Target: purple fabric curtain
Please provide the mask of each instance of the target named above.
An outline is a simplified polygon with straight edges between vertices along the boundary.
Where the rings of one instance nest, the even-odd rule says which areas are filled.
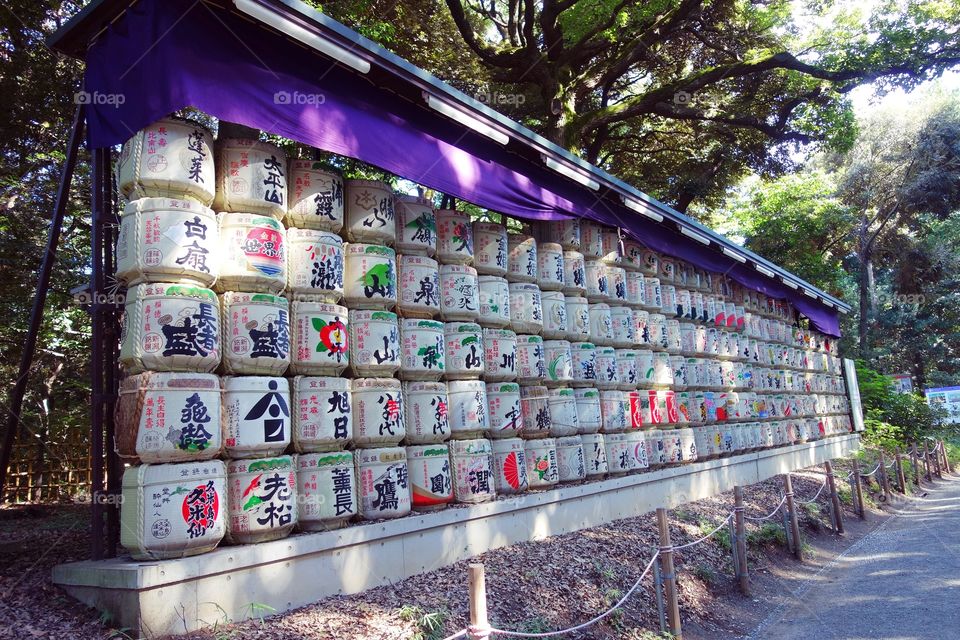
[[[725,273],[742,284],[778,298],[788,299],[823,333],[840,336],[838,314],[785,285],[619,205],[613,205],[588,190],[427,109],[373,84],[369,79],[327,62],[296,44],[271,35],[254,24],[202,2],[187,0],[140,0],[104,32],[88,50],[85,89],[93,97],[88,112],[90,147],[119,145],[144,126],[188,105],[219,118],[271,132],[327,151],[359,159],[403,177],[495,211],[537,221],[579,216],[619,227],[651,248],[686,260],[704,269]]]

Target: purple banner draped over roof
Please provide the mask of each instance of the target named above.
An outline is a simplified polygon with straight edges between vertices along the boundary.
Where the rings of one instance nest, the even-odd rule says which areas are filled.
[[[746,286],[778,298],[788,299],[823,333],[840,336],[838,314],[793,289],[622,206],[613,206],[590,191],[427,109],[374,85],[369,79],[335,65],[283,38],[273,36],[254,23],[193,0],[140,0],[104,32],[88,50],[85,90],[94,96],[88,111],[90,147],[119,145],[143,127],[181,108],[192,106],[218,118],[277,134],[327,151],[363,160],[404,178],[498,212],[538,221],[580,216],[619,227],[653,249],[688,261],[704,269],[724,273]],[[122,101],[98,102],[98,96],[123,95]]]

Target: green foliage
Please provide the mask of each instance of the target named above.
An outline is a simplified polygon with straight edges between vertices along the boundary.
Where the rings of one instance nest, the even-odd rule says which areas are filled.
[[[698,564],[693,567],[693,574],[704,583],[710,585],[714,583],[717,579],[717,573],[713,568],[705,564]]]
[[[730,533],[728,526],[723,526],[712,536],[711,540],[725,551],[730,551],[732,548],[732,543]],[[712,522],[707,520],[701,520],[699,527],[700,531],[698,535],[703,536],[711,532],[719,523]]]
[[[445,609],[432,612],[426,612],[421,607],[413,605],[405,605],[397,610],[397,612],[402,621],[414,623],[416,630],[410,640],[438,640],[445,636],[444,625],[449,616],[449,612]]]
[[[781,545],[786,545],[786,536],[783,527],[773,522],[764,522],[758,529],[747,531],[747,544],[756,547],[760,547],[774,544]]]

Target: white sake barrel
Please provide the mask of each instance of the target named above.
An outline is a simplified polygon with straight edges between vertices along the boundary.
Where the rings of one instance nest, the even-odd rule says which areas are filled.
[[[349,365],[348,332],[348,310],[343,306],[323,303],[295,301],[291,304],[294,347],[290,369],[293,374],[329,375],[338,376]]]
[[[666,464],[671,465],[683,462],[683,451],[680,436],[680,431],[675,429],[666,429],[662,431],[663,447]]]
[[[400,381],[389,378],[361,378],[352,381],[353,442],[359,448],[373,448],[397,444],[405,437],[405,415],[401,385]]]
[[[528,485],[531,488],[544,488],[556,485],[559,481],[559,472],[555,439],[551,437],[533,440],[526,440],[524,444]]]
[[[480,378],[484,373],[484,364],[485,356],[482,329],[478,324],[466,322],[449,322],[444,324],[445,356],[445,376],[448,380]]]
[[[520,493],[526,490],[528,485],[525,460],[524,441],[519,438],[506,438],[491,441],[494,482],[497,494],[506,495]]]
[[[399,447],[383,448],[358,450],[354,452],[357,473],[360,516],[366,520],[401,517],[411,512],[411,494],[405,448]]]
[[[568,250],[563,252],[564,284],[562,290],[565,295],[574,296],[581,296],[585,294],[586,290],[586,281],[585,262],[583,254],[577,251]]]
[[[454,210],[439,210],[435,212],[437,227],[437,257],[441,264],[472,264],[474,259],[474,244],[472,227],[468,213]]]
[[[543,339],[539,336],[533,335],[523,335],[517,334],[517,356],[516,360],[517,374],[517,381],[522,384],[533,384],[542,383],[546,375],[546,365]]]
[[[221,315],[224,324],[223,367],[227,374],[283,375],[291,361],[291,343],[288,299],[270,294],[256,293],[226,292],[220,297]]]
[[[431,201],[415,196],[396,196],[395,201],[396,227],[396,240],[395,247],[398,253],[406,255],[434,256],[437,242],[437,222]]]
[[[518,437],[523,426],[520,397],[520,388],[517,383],[509,382],[486,383],[486,392],[490,427],[488,433],[491,438],[497,439]]]
[[[679,319],[692,320],[693,318],[692,297],[691,293],[688,289],[680,288],[676,290],[676,314]]]
[[[226,533],[227,496],[226,491],[226,471],[223,461],[210,460],[175,464],[147,464],[127,467],[123,473],[122,488],[120,543],[137,560],[180,558],[207,552],[215,548]]]
[[[661,256],[659,262],[658,276],[662,283],[672,284],[675,280],[676,266],[676,261],[672,258]]]
[[[298,520],[300,529],[304,531],[325,531],[343,527],[347,521],[358,513],[356,475],[353,453],[348,450],[322,453],[310,453],[297,456],[297,493],[299,501]]]
[[[546,236],[549,242],[559,243],[563,248],[575,250],[579,248],[581,244],[581,222],[579,218],[568,218],[570,219],[553,220],[543,224],[543,226],[546,231]]]
[[[448,419],[448,401],[446,384],[441,382],[421,382],[407,382],[403,384],[406,440],[409,444],[426,444],[442,442],[450,438],[450,429]]]
[[[596,379],[596,347],[593,343],[585,342],[575,342],[571,344],[572,376],[571,386],[580,387],[594,387]]]
[[[439,269],[441,293],[441,316],[444,321],[465,321],[476,322],[480,313],[480,303],[477,272],[472,266],[457,264],[442,264]]]
[[[601,389],[613,389],[618,387],[620,383],[615,349],[612,347],[598,347],[595,360],[596,372],[595,385]]]
[[[691,356],[697,353],[696,338],[696,326],[691,322],[679,322],[680,352],[687,356]]]
[[[649,312],[635,308],[634,313],[634,322],[635,346],[641,349],[653,349],[652,337],[649,328]]]
[[[474,257],[473,264],[479,274],[503,277],[507,272],[507,260],[508,250],[507,231],[505,226],[500,224],[484,222],[474,222],[473,227]]]
[[[346,197],[345,212],[345,234],[348,241],[392,246],[396,240],[395,197],[390,186],[384,182],[368,180],[345,180]]]
[[[129,201],[147,197],[158,197],[189,198],[208,205],[213,201],[216,184],[213,136],[207,128],[190,120],[164,117],[138,132],[123,144],[117,167],[117,182],[120,190]]]
[[[537,245],[535,238],[528,235],[508,234],[508,241],[507,280],[511,282],[526,282],[533,283],[537,282],[538,268]]]
[[[479,437],[490,428],[490,425],[485,383],[479,380],[454,380],[447,383],[448,397],[448,419],[452,439],[471,439]]]
[[[659,273],[659,263],[660,259],[658,254],[652,250],[646,249],[641,252],[641,263],[640,270],[647,276],[656,278]]]
[[[608,470],[611,475],[622,475],[628,472],[635,470],[635,458],[633,454],[631,443],[627,438],[628,434],[624,433],[609,433],[604,435],[605,452],[608,466]]]
[[[445,372],[445,348],[444,323],[436,321],[412,318],[405,318],[400,321],[401,352],[400,378],[404,380],[439,380]]]
[[[580,250],[588,260],[599,258],[603,256],[603,252],[602,225],[586,220],[581,220],[581,243]]]
[[[541,301],[543,313],[543,337],[551,339],[566,339],[569,333],[567,319],[566,298],[561,291],[545,291],[541,293]]]
[[[293,425],[292,438],[295,450],[300,453],[323,452],[341,450],[353,441],[351,380],[334,377],[315,377],[297,376],[292,381],[293,405]]]
[[[351,369],[356,377],[386,377],[391,376],[398,371],[401,365],[402,356],[398,316],[392,312],[368,310],[351,310],[349,312],[350,359]]]
[[[485,275],[478,277],[478,282],[480,309],[479,323],[485,327],[507,327],[510,323],[510,294],[509,285],[506,279],[498,276]]]
[[[600,429],[602,425],[602,415],[600,397],[599,391],[594,388],[577,388],[573,390],[576,400],[578,423],[578,432],[581,434],[588,434],[597,433]]]
[[[618,388],[625,391],[630,391],[636,389],[638,385],[637,356],[637,352],[631,349],[615,349],[615,358],[619,385]]]
[[[671,387],[674,383],[673,370],[669,354],[665,352],[654,352],[653,356],[654,374],[654,384],[660,387]]]
[[[422,511],[434,511],[444,508],[454,499],[450,463],[449,449],[446,443],[406,446],[407,462],[413,510]]]
[[[606,265],[600,261],[595,260],[586,260],[585,265],[585,295],[588,301],[593,302],[605,302],[611,299],[612,295],[610,287]]]
[[[691,429],[694,439],[694,445],[698,455],[698,459],[704,460],[713,458],[713,441],[708,429],[704,427],[696,427]]]
[[[298,518],[298,505],[296,469],[292,455],[253,459],[231,460],[227,462],[227,506],[228,514],[226,539],[233,543],[249,544],[276,540],[288,536],[296,525]]]
[[[310,160],[291,160],[289,164],[288,186],[289,200],[285,221],[288,226],[307,229],[312,229],[339,233],[344,224],[344,188],[342,176],[325,168],[322,163]]]
[[[267,216],[249,213],[219,213],[219,245],[218,256],[220,260],[219,276],[216,285],[217,291],[221,292],[230,290],[280,293],[287,285],[287,261],[284,226],[278,220]]]
[[[677,316],[677,298],[676,289],[673,285],[663,284],[661,287],[661,308],[660,312],[664,315],[671,318]]]
[[[612,345],[618,347],[633,347],[636,341],[636,329],[633,310],[625,306],[610,306],[612,335]]]
[[[521,386],[521,411],[524,425],[521,434],[525,439],[548,437],[551,424],[551,418],[549,402],[549,395],[546,387],[540,386]]]
[[[586,475],[586,468],[583,441],[579,435],[557,438],[557,454],[558,476],[559,482],[573,482],[585,479]]]
[[[517,374],[516,362],[517,344],[517,336],[513,331],[506,329],[497,329],[483,328],[484,357],[484,379],[489,382],[502,381],[511,381],[516,380]]]
[[[691,424],[690,414],[690,410],[693,405],[693,393],[688,391],[683,391],[681,392],[676,392],[675,399],[678,415],[677,424],[683,425],[687,425]]]
[[[599,346],[612,345],[613,341],[613,327],[612,316],[610,306],[605,303],[590,303],[588,309],[590,321],[590,341]]]
[[[625,304],[636,311],[646,307],[646,296],[645,279],[642,273],[635,271],[626,271],[626,293]]]
[[[644,440],[647,453],[648,463],[651,468],[658,468],[663,466],[667,463],[666,454],[664,447],[663,431],[658,429],[644,431]]]
[[[435,318],[440,312],[440,288],[439,268],[437,262],[431,258],[414,255],[401,255],[398,259],[398,295],[397,308],[402,316],[410,318]]]
[[[666,317],[658,313],[648,313],[648,330],[651,344],[653,349],[657,351],[666,350],[667,346],[666,323]]]
[[[706,321],[705,314],[705,297],[703,293],[699,291],[693,291],[691,294],[691,313],[693,321],[699,323]]]
[[[643,246],[634,240],[628,239],[623,239],[622,244],[623,251],[621,265],[629,271],[641,271],[644,266],[643,256],[644,250]]]
[[[509,285],[510,299],[511,328],[518,333],[535,334],[541,334],[543,327],[543,314],[540,288],[536,284],[511,282]]]
[[[603,226],[600,229],[601,251],[600,259],[605,263],[611,265],[619,265],[622,261],[620,233],[618,229],[613,227]]]
[[[227,139],[217,141],[216,162],[217,186],[213,209],[224,212],[243,212],[267,215],[279,220],[287,213],[287,156],[280,148],[272,144],[250,139]]]
[[[644,433],[639,431],[631,431],[625,434],[625,439],[628,444],[628,450],[630,457],[631,470],[638,470],[647,469],[649,466],[648,452]]]
[[[665,331],[664,335],[666,339],[666,345],[665,350],[669,353],[674,354],[678,354],[682,352],[682,345],[680,331],[680,322],[675,318],[667,318],[665,321]]]
[[[219,365],[221,357],[219,305],[215,294],[208,289],[193,286],[157,283],[137,285],[127,290],[119,360],[129,373],[138,373],[146,370],[212,372]]]
[[[336,303],[342,298],[344,283],[344,246],[339,236],[332,232],[312,229],[289,228],[286,235],[287,257],[287,288],[297,299],[309,301]]]
[[[122,212],[116,248],[117,267],[116,280],[129,286],[143,282],[157,282],[196,283],[206,287],[212,286],[218,275],[220,264],[217,220],[212,210],[195,201],[166,198],[143,198],[127,204]]]
[[[656,392],[649,390],[628,391],[625,395],[627,399],[628,409],[627,419],[629,428],[634,429],[648,428],[655,423],[651,418],[651,412],[656,410]]]
[[[586,478],[599,478],[605,475],[608,471],[608,467],[606,455],[605,436],[596,432],[595,434],[585,434],[581,436],[585,460]]]
[[[638,388],[650,388],[654,386],[655,380],[654,353],[648,350],[640,350],[636,351],[637,357]]]
[[[565,296],[564,301],[566,314],[567,330],[566,338],[572,342],[583,341],[588,341],[590,338],[590,323],[589,304],[585,298],[581,297],[577,297]]]
[[[474,504],[492,500],[496,495],[496,489],[493,474],[493,451],[489,440],[483,439],[474,439],[470,440],[457,440],[449,442],[453,485],[455,500],[460,503]]]
[[[223,377],[223,418],[225,445],[225,455],[230,458],[254,458],[280,455],[291,442],[292,421],[289,383],[286,378],[261,376],[249,376],[231,377]]]
[[[397,301],[397,270],[394,250],[386,246],[363,244],[348,244],[346,250],[344,284],[344,301],[352,309],[392,309]]]
[[[644,308],[651,313],[660,313],[662,305],[662,291],[660,282],[658,278],[649,277],[645,276],[644,280],[645,292],[645,301]]]
[[[619,390],[608,390],[600,390],[601,411],[602,417],[602,426],[601,431],[606,434],[615,433],[620,433],[626,431],[629,427],[628,403],[625,394]]]
[[[606,268],[608,288],[611,304],[626,304],[627,300],[626,283],[626,271],[622,268],[618,266],[608,266]]]
[[[563,250],[562,246],[557,243],[548,242],[539,244],[537,248],[538,258],[538,273],[537,282],[542,291],[561,291],[565,285],[564,275]]]
[[[144,463],[162,463],[205,460],[218,457],[223,447],[221,414],[222,392],[219,377],[211,374],[193,373],[146,373],[125,377],[119,385],[119,398],[116,409],[116,425],[115,448],[121,458],[138,460]]]

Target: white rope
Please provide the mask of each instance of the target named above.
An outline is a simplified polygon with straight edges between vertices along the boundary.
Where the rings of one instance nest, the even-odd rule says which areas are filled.
[[[868,477],[872,476],[878,471],[880,467],[880,463],[878,462],[876,467],[870,472],[865,474],[861,473],[861,477]]]
[[[444,640],[454,640],[463,636],[467,634],[468,633],[468,629],[464,629],[460,631],[443,639]]]
[[[583,629],[596,623],[610,615],[617,609],[621,607],[640,585],[651,569],[654,563],[659,556],[660,552],[656,551],[646,566],[643,572],[633,585],[619,601],[606,611],[586,622],[575,626],[560,630],[542,633],[530,633],[515,631],[510,631],[493,628],[489,628],[489,633],[493,633],[516,637],[527,638],[545,638],[553,636],[571,633]]]
[[[768,515],[761,517],[748,516],[744,516],[746,519],[754,521],[761,521],[771,519],[779,511],[786,501],[786,496],[784,496],[777,505]]]
[[[810,504],[816,501],[827,485],[826,481],[814,496],[814,497],[809,500],[805,501],[801,501],[800,504]]]
[[[698,545],[716,534],[722,527],[726,525],[734,514],[732,511],[724,519],[715,529],[708,534],[692,542],[673,547],[673,551],[677,551]]]

